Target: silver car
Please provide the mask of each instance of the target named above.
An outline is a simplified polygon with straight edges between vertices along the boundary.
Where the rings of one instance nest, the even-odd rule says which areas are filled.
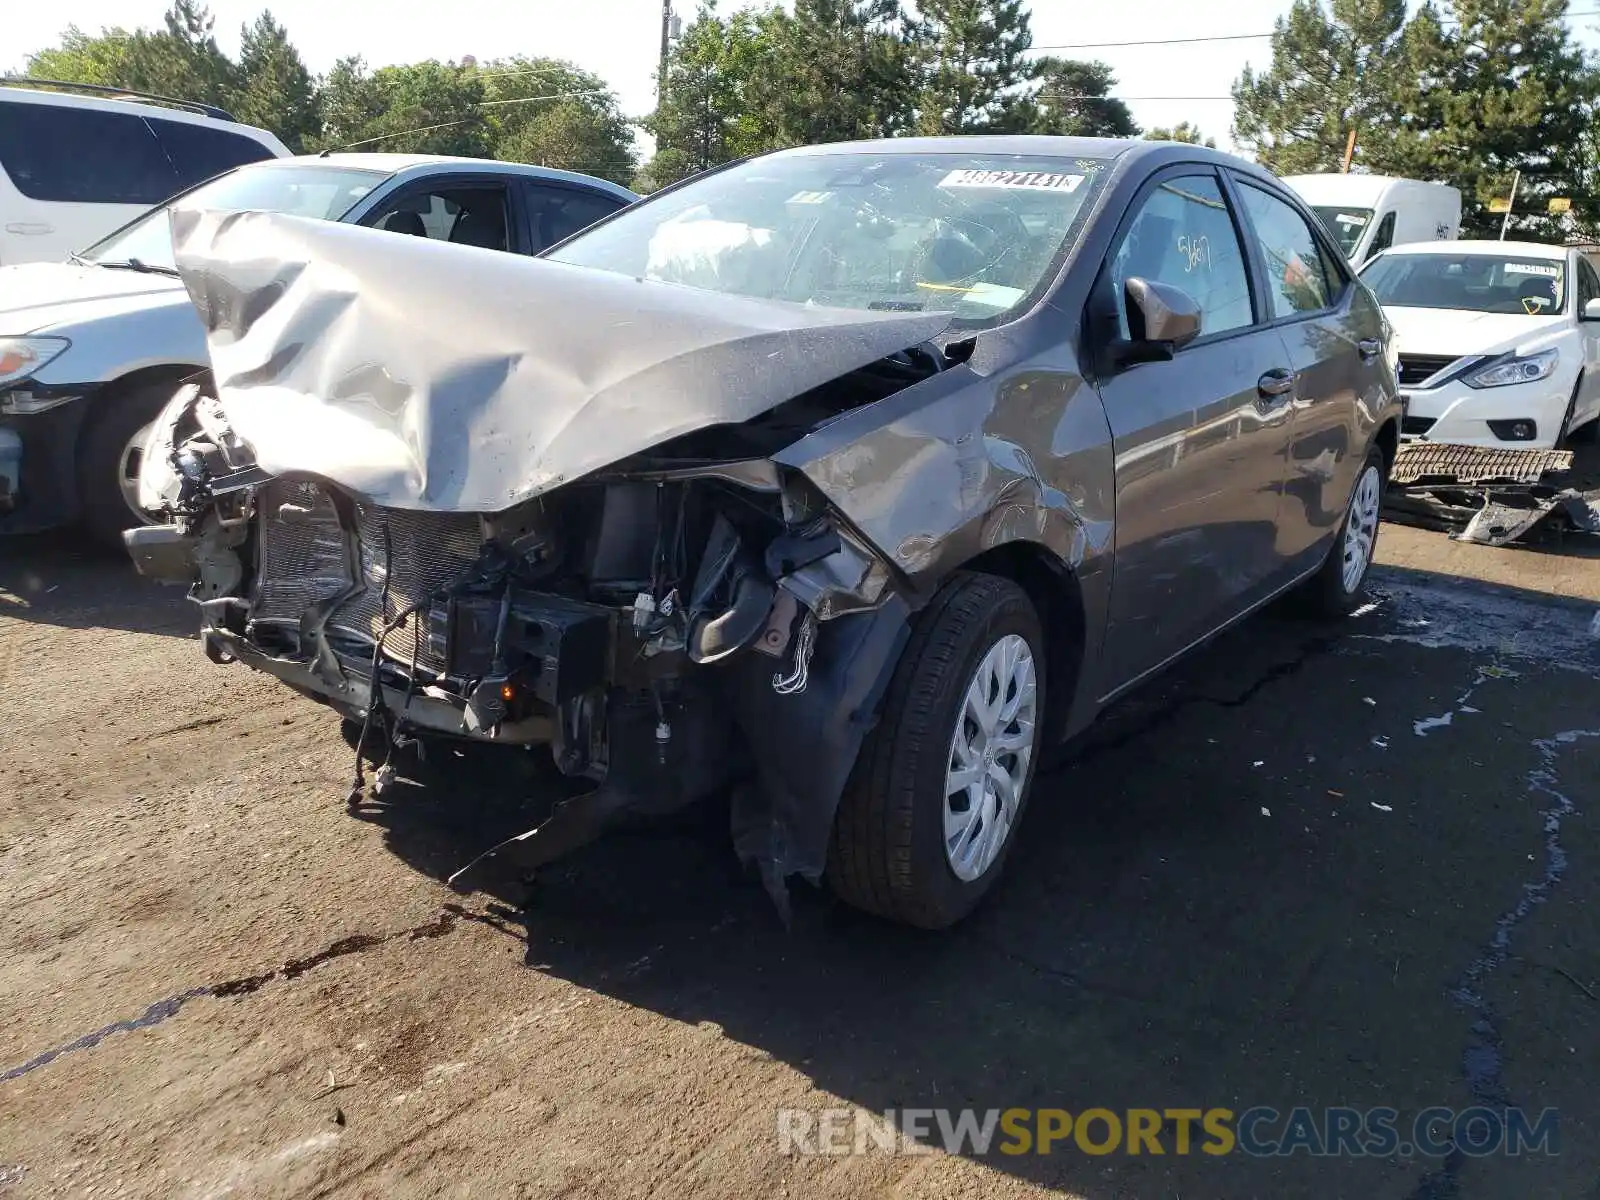
[[[119,547],[121,530],[144,519],[135,502],[140,450],[146,428],[183,380],[206,370],[205,334],[176,270],[169,235],[169,212],[174,209],[249,210],[289,213],[524,254],[534,253],[638,198],[631,191],[602,179],[521,164],[421,155],[342,153],[277,159],[237,167],[156,207],[66,261],[0,266],[0,533],[41,530],[79,521],[98,539]]]

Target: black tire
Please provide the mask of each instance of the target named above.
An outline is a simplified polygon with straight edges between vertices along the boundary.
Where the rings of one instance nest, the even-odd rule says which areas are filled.
[[[991,865],[973,881],[961,880],[950,867],[943,843],[945,788],[951,741],[970,683],[984,656],[1004,635],[1019,634],[1032,650],[1036,674],[1036,738],[1042,737],[1046,696],[1044,645],[1038,616],[1026,593],[1010,580],[964,571],[952,577],[921,614],[892,677],[879,722],[864,746],[836,814],[827,875],[833,893],[850,905],[887,918],[929,929],[947,928],[970,912],[1000,877],[1026,808],[1043,746],[1036,740],[1010,832]]]
[[[1370,448],[1358,474],[1345,512],[1327,556],[1318,572],[1301,585],[1297,598],[1303,611],[1309,616],[1325,619],[1337,619],[1348,615],[1360,605],[1367,576],[1374,561],[1381,520],[1373,521],[1371,548],[1367,560],[1353,586],[1347,586],[1344,578],[1346,533],[1352,518],[1355,499],[1369,471],[1377,471],[1379,504],[1387,486],[1388,461],[1379,445]]]
[[[97,403],[80,438],[78,462],[78,484],[81,524],[95,541],[106,548],[122,550],[122,532],[140,522],[128,508],[118,482],[125,447],[137,431],[154,420],[172,396],[176,385],[169,383],[137,388],[103,397]]]

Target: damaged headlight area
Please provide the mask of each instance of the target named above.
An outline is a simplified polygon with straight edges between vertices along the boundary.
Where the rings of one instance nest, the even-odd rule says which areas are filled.
[[[170,524],[127,531],[127,546],[142,573],[189,586],[202,611],[203,648],[214,662],[242,661],[400,741],[432,734],[519,746],[548,745],[559,771],[595,785],[537,829],[490,851],[452,880],[465,890],[490,870],[521,875],[597,835],[619,812],[662,812],[713,794],[732,792],[734,842],[782,904],[785,876],[821,877],[835,807],[908,630],[909,606],[893,585],[892,572],[802,477],[764,458],[639,457],[492,515],[375,506],[325,479],[265,474],[213,398],[186,388],[159,421],[146,458],[151,507],[166,511]]]

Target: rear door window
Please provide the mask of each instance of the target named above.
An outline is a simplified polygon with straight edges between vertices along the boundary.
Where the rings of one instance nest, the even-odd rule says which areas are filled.
[[[531,184],[526,187],[536,253],[565,239],[625,206],[623,201],[602,193],[583,188]]]
[[[1295,208],[1283,200],[1242,180],[1239,189],[1242,205],[1248,214],[1266,271],[1272,318],[1282,318],[1326,309],[1343,285],[1342,273],[1323,250],[1309,223]]]
[[[139,116],[94,109],[14,101],[0,101],[0,162],[20,194],[36,201],[153,206],[175,194],[182,184],[148,123]]]
[[[274,156],[268,148],[253,138],[206,125],[147,117],[146,122],[154,131],[176,173],[180,188],[187,188],[223,173],[235,167]]]

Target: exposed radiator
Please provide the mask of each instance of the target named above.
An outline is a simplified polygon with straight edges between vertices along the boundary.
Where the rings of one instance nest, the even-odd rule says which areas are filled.
[[[440,514],[357,505],[358,578],[365,588],[339,605],[328,622],[328,630],[353,636],[370,646],[382,629],[386,566],[388,577],[387,613],[390,618],[411,605],[426,603],[431,593],[464,572],[476,560],[482,541],[479,519],[473,514]],[[272,481],[259,492],[261,552],[254,620],[296,623],[309,607],[332,597],[350,584],[350,567],[345,538],[327,491],[313,484]],[[416,636],[419,620],[425,624],[425,610],[384,638],[385,654],[408,665],[415,654],[419,669],[436,673],[446,666],[430,649],[426,633]]]

